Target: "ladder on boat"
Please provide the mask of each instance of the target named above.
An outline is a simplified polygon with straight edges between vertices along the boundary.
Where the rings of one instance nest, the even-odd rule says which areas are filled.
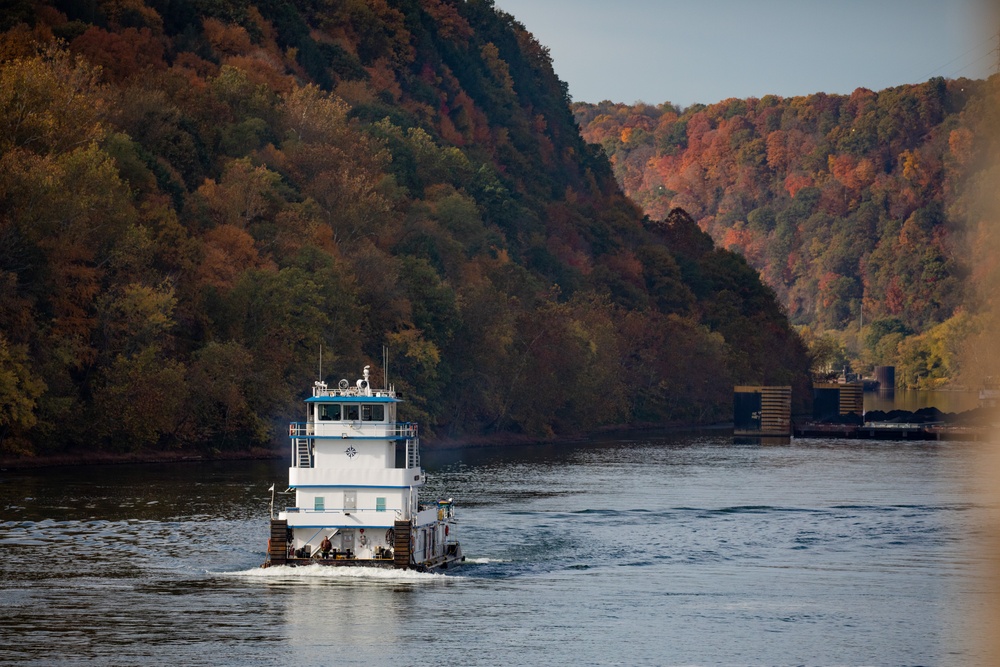
[[[303,468],[313,468],[312,454],[310,444],[308,438],[295,438],[295,443],[294,450],[296,454],[296,467]]]
[[[418,442],[415,438],[408,438],[406,441],[406,447],[407,467],[411,469],[419,467],[420,465]]]

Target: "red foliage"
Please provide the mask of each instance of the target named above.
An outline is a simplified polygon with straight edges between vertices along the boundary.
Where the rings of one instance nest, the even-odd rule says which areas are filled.
[[[805,187],[811,187],[814,183],[813,178],[808,175],[800,173],[789,173],[784,182],[784,187],[790,197],[795,197],[799,190]]]
[[[120,32],[109,32],[95,26],[91,28],[71,42],[71,50],[84,56],[93,63],[102,67],[109,78],[120,81],[149,70],[163,70],[167,68],[164,59],[165,46],[162,38],[155,36],[149,28],[128,28]]]

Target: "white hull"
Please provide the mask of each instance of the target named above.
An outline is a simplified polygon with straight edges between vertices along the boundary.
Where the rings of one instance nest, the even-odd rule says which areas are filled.
[[[449,500],[421,506],[418,495],[425,478],[419,462],[419,439],[416,425],[396,421],[397,398],[393,389],[374,391],[369,388],[367,366],[364,379],[352,387],[342,380],[338,389],[328,389],[324,383],[317,383],[307,403],[306,421],[289,425],[292,450],[288,490],[295,490],[295,504],[273,516],[266,566],[276,564],[299,565],[303,564],[352,565],[422,569],[445,568],[464,559],[455,534],[454,506]]]

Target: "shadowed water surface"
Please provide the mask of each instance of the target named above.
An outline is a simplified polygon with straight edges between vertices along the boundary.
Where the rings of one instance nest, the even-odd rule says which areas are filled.
[[[267,537],[268,485],[286,480],[285,461],[90,467],[2,473],[0,486],[0,664],[134,665],[139,664],[230,665],[743,665],[826,664],[869,665],[968,664],[976,658],[963,628],[983,601],[973,546],[992,508],[977,501],[973,465],[965,443],[852,443],[804,439],[785,446],[733,446],[726,437],[689,435],[564,446],[424,453],[431,480],[423,498],[455,497],[468,564],[444,574],[311,567],[260,569]]]

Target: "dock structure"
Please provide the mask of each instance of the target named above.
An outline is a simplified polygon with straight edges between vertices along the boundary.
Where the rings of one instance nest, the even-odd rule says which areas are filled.
[[[832,438],[854,440],[911,441],[989,441],[993,430],[983,427],[965,427],[936,424],[912,424],[868,423],[861,425],[808,423],[795,426],[794,433],[795,438]]]
[[[864,412],[864,388],[862,382],[852,382],[848,383],[813,383],[813,419],[819,421],[827,420],[840,416],[845,416],[852,413],[862,419]]]
[[[791,386],[734,386],[734,436],[765,437],[788,437],[792,434],[791,413]]]

